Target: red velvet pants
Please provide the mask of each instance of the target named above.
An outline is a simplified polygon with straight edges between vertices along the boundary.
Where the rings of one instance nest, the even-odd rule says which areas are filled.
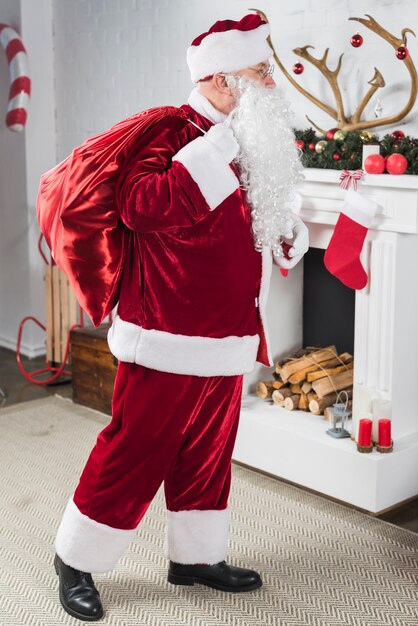
[[[228,533],[227,505],[231,479],[231,459],[238,425],[242,386],[242,376],[201,377],[166,373],[127,363],[120,363],[115,383],[112,420],[99,435],[82,474],[73,499],[68,503],[57,537],[57,552],[66,563],[83,571],[105,571],[112,569],[134,535],[135,531],[163,480],[168,513],[167,556],[173,561],[186,563],[217,562],[225,558]]]

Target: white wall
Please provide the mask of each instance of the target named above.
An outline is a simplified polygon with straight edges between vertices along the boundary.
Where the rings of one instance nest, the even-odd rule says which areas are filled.
[[[39,253],[37,245],[40,233],[36,217],[36,197],[41,174],[55,165],[56,161],[55,94],[53,71],[53,41],[52,8],[50,0],[20,0],[22,16],[22,35],[30,60],[32,87],[28,123],[25,132],[26,160],[26,187],[28,222],[29,275],[30,295],[30,305],[28,311],[45,324],[45,308],[44,275],[45,265]],[[45,335],[37,326],[28,324],[24,334],[25,342],[24,349],[28,355],[44,353]]]
[[[248,0],[80,0],[1,0],[0,21],[22,28],[30,56],[33,78],[33,94],[26,136],[13,134],[0,125],[0,202],[3,226],[0,233],[0,344],[13,347],[19,319],[30,312],[44,320],[42,270],[35,247],[37,231],[33,224],[35,191],[40,173],[50,167],[55,159],[60,160],[88,136],[105,129],[119,120],[138,110],[163,104],[180,104],[186,100],[191,84],[185,60],[185,50],[193,38],[218,19],[238,19],[248,11]],[[255,5],[267,13],[271,23],[273,42],[283,63],[290,69],[298,58],[291,51],[294,47],[312,43],[318,56],[329,46],[331,68],[341,52],[345,53],[341,80],[347,111],[352,111],[366,90],[376,64],[388,83],[381,98],[385,116],[398,111],[407,97],[407,73],[388,45],[356,23],[348,21],[348,17],[369,13],[396,35],[406,26],[418,30],[416,0],[369,0],[365,3],[358,0],[294,0],[289,5],[275,0],[259,0]],[[282,280],[276,274],[270,300],[271,334],[275,354],[293,348],[299,335],[300,319],[296,320],[294,333],[284,338],[281,332],[292,312],[281,305],[286,294],[296,306],[300,298],[300,281]],[[277,82],[291,100],[297,128],[307,128],[305,113],[326,129],[335,125],[333,121],[306,100],[277,72]],[[305,63],[306,70],[298,80],[308,89],[331,104],[329,89],[317,70]],[[0,103],[5,113],[7,103],[8,81],[7,65],[4,56],[0,60]],[[416,108],[405,123],[395,125],[418,135]],[[26,351],[34,354],[43,343],[40,335],[28,335]],[[355,50],[349,44],[350,37],[358,28],[366,39],[363,47]],[[413,57],[418,60],[418,43],[411,36],[408,46]],[[372,116],[376,100],[372,101],[367,113]],[[56,145],[53,140],[56,120]],[[51,30],[54,35],[52,55]]]
[[[410,78],[404,64],[396,58],[394,50],[388,43],[357,22],[348,20],[349,17],[365,17],[366,12],[394,35],[400,38],[402,28],[409,27],[418,34],[418,12],[415,0],[347,0],[343,2],[339,0],[293,0],[287,9],[279,10],[279,2],[264,2],[265,6],[271,5],[272,39],[281,60],[289,72],[296,61],[301,61],[305,67],[304,73],[298,77],[293,74],[300,84],[323,101],[335,107],[335,101],[326,80],[315,67],[299,58],[292,52],[293,48],[309,44],[315,47],[311,52],[314,57],[321,58],[326,48],[330,48],[328,63],[332,71],[337,65],[339,54],[344,53],[339,79],[346,114],[352,114],[363,97],[369,89],[368,81],[373,78],[375,65],[382,72],[387,86],[373,97],[366,109],[363,119],[373,120],[377,97],[381,100],[384,117],[398,113],[407,101],[410,93]],[[322,128],[328,129],[335,126],[332,119],[301,95],[281,74],[284,88],[295,109],[295,121],[298,128],[308,128],[307,115]],[[404,121],[393,126],[383,127],[377,131],[380,136],[396,128],[402,128],[407,132],[417,134],[417,103],[414,109]],[[418,67],[418,44],[412,35],[408,35],[408,48]],[[364,43],[359,49],[352,48],[350,38],[357,30],[364,36]]]
[[[1,210],[0,247],[0,345],[15,349],[19,320],[28,315],[33,315],[44,322],[44,299],[43,264],[38,253],[37,242],[39,235],[35,211],[36,193],[41,173],[52,166],[56,160],[55,151],[56,134],[55,129],[55,111],[52,66],[52,21],[50,0],[3,0],[0,6],[0,22],[8,24],[21,34],[29,57],[32,86],[32,94],[27,125],[24,132],[13,133],[7,129],[4,123],[0,123],[0,204]],[[44,352],[44,334],[35,326],[28,323],[23,336],[22,351],[31,357]],[[3,120],[6,113],[10,81],[8,67],[5,55],[0,53],[0,115]]]
[[[0,64],[0,208],[1,213],[0,248],[0,342],[12,348],[11,341],[17,326],[16,311],[27,311],[30,305],[29,283],[27,273],[29,252],[27,239],[28,223],[25,176],[25,135],[12,133],[5,127],[4,118],[6,114],[9,89],[9,71],[5,55],[1,53]],[[0,7],[0,22],[6,23],[19,31],[21,24],[20,4],[12,0],[5,0]]]
[[[74,0],[54,0],[55,62],[57,94],[58,150],[60,159],[87,136],[104,129],[121,118],[144,108],[165,104],[180,104],[185,101],[191,85],[185,58],[185,51],[191,40],[218,19],[238,19],[248,11],[248,0]],[[368,88],[367,81],[372,79],[375,64],[384,75],[387,85],[381,97],[384,115],[395,113],[408,98],[408,73],[387,43],[355,22],[348,21],[349,16],[364,16],[365,10],[399,37],[401,29],[408,26],[418,31],[418,15],[415,0],[347,0],[294,0],[289,4],[275,0],[257,0],[256,7],[265,11],[271,23],[273,43],[280,58],[289,71],[298,58],[292,51],[295,46],[314,45],[313,54],[320,56],[326,47],[330,47],[329,64],[334,67],[341,52],[345,54],[341,76],[341,84],[348,113],[352,112]],[[295,125],[300,128],[307,128],[306,113],[324,128],[334,127],[333,120],[300,95],[277,69],[276,80],[291,100],[295,113]],[[314,67],[305,62],[305,71],[298,79],[302,85],[332,105],[332,96],[325,80]],[[348,42],[357,29],[364,35],[364,46],[355,50]],[[407,46],[418,62],[418,44],[411,35]],[[417,115],[416,111],[408,117],[407,130],[416,130]],[[369,119],[374,117],[375,97],[366,111]]]

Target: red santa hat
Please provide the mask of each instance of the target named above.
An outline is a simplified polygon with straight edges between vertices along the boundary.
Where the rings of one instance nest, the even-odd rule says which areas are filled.
[[[187,50],[187,61],[191,74],[192,81],[195,82],[219,72],[227,73],[240,70],[257,64],[272,56],[272,50],[267,42],[267,38],[270,32],[269,24],[256,14],[248,14],[239,21],[229,20],[218,21],[206,32],[198,36]]]

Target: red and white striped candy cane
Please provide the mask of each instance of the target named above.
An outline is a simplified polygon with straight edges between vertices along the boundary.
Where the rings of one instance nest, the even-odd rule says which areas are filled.
[[[9,129],[17,132],[23,130],[27,119],[27,109],[29,100],[31,84],[29,73],[28,59],[26,51],[21,38],[15,30],[6,24],[0,24],[0,42],[5,52],[9,64],[10,78],[10,85],[9,100],[6,118],[6,124]]]

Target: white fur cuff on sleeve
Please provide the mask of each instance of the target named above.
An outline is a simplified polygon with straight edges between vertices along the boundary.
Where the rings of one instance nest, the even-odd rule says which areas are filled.
[[[216,147],[203,137],[199,137],[185,146],[173,157],[173,161],[177,161],[181,163],[189,173],[198,186],[206,202],[212,211],[217,207],[239,187],[239,181],[230,167],[220,156],[219,152]]]

